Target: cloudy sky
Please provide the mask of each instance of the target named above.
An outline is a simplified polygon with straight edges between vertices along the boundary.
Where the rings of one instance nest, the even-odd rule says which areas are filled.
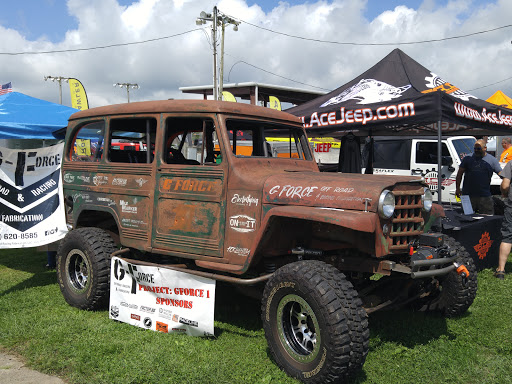
[[[76,77],[85,85],[91,107],[126,101],[126,89],[113,88],[113,83],[138,83],[141,89],[130,91],[130,101],[195,97],[180,93],[179,87],[212,84],[212,61],[211,22],[198,27],[195,22],[201,11],[212,12],[213,7],[241,22],[238,32],[227,26],[225,38],[225,82],[255,82],[323,91],[335,89],[367,70],[395,48],[399,48],[421,64],[453,84],[485,100],[499,89],[512,97],[512,26],[509,20],[512,13],[512,0],[343,0],[323,1],[217,0],[23,0],[0,2],[0,84],[12,82],[13,90],[53,102],[59,102],[58,84],[44,80],[44,76]],[[68,84],[63,84],[63,104],[70,105]],[[437,42],[417,43],[426,40],[442,40]]]

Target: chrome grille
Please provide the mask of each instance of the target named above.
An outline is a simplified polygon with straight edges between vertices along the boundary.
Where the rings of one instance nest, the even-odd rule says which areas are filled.
[[[390,235],[392,242],[390,249],[393,250],[400,250],[407,249],[409,243],[422,233],[424,221],[421,214],[423,205],[421,200],[423,192],[419,190],[417,191],[394,191],[395,199],[395,208]]]

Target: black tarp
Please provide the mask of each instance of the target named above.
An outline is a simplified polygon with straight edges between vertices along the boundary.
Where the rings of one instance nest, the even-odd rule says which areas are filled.
[[[456,135],[469,134],[475,136],[496,134],[500,132],[511,133],[512,111],[487,102],[476,97],[451,84],[417,62],[400,50],[395,49],[377,64],[353,80],[331,92],[286,111],[302,118],[309,136],[340,136],[349,131],[359,136],[374,135],[427,135],[438,134],[438,123],[443,135]]]

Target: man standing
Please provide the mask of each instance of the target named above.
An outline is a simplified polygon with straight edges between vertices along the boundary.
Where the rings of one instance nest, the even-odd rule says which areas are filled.
[[[494,274],[494,276],[502,280],[504,279],[505,271],[505,265],[512,248],[512,191],[510,188],[510,182],[512,178],[512,162],[508,162],[502,172],[503,179],[501,185],[501,190],[502,196],[506,198],[505,205],[504,216],[501,229],[502,239],[499,250],[499,264]]]
[[[503,138],[501,143],[504,150],[501,154],[500,158],[500,162],[504,163],[508,163],[512,158],[512,142],[511,138],[507,137],[506,137],[504,138]]]
[[[464,174],[464,182],[462,192],[463,195],[469,195],[473,210],[477,213],[489,215],[494,215],[494,206],[492,196],[490,190],[490,184],[493,173],[499,174],[502,170],[498,160],[492,156],[486,153],[487,148],[484,140],[477,140],[474,145],[474,151],[473,155],[464,157],[459,168],[456,178],[456,196],[460,197],[461,194],[460,185]]]

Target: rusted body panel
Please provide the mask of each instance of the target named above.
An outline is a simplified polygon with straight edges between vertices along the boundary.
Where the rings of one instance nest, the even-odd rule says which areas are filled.
[[[204,100],[160,100],[148,102],[137,102],[104,106],[85,110],[77,112],[71,115],[69,119],[70,123],[83,119],[100,118],[107,116],[131,115],[136,114],[158,114],[168,112],[188,114],[191,113],[211,113],[216,114],[221,113],[229,115],[252,117],[260,119],[268,119],[286,121],[297,124],[300,123],[300,119],[295,116],[268,108],[258,107],[241,103],[235,103],[231,104],[224,102]]]
[[[370,256],[378,258],[392,253],[403,252],[411,237],[421,232],[425,226],[419,199],[425,185],[418,177],[320,173],[308,147],[302,156],[290,153],[290,158],[259,156],[240,156],[233,153],[231,122],[257,121],[263,124],[288,126],[303,132],[299,120],[294,116],[262,107],[222,102],[182,100],[123,104],[81,111],[71,116],[67,134],[64,163],[62,167],[65,196],[68,202],[68,222],[75,227],[93,225],[117,232],[121,245],[142,251],[191,259],[200,267],[238,274],[242,274],[263,257],[278,257],[289,252],[291,247],[299,245],[331,250],[352,248],[362,250]],[[220,161],[208,164],[198,150],[194,161],[178,164],[171,163],[164,150],[173,138],[185,136],[192,129],[198,138],[202,132],[203,142],[195,146],[205,152],[205,122],[202,129],[184,127],[181,136],[167,133],[177,124],[193,119],[212,123],[218,139],[211,147],[220,153]],[[407,197],[411,193],[416,197],[406,203],[405,214],[397,219],[382,219],[377,212],[380,194],[387,189]],[[93,122],[104,128],[104,139],[96,139],[96,146],[102,146],[95,156],[78,157],[75,139],[82,128]],[[114,162],[111,140],[123,141],[123,136],[113,132],[142,119],[147,122],[140,132],[141,137],[151,135],[151,140],[135,145],[117,145],[117,158]],[[126,148],[145,149],[145,154],[130,152],[147,163],[118,162],[121,157],[129,158]],[[252,141],[242,143],[254,146],[255,136]]]
[[[405,176],[401,177],[391,177],[387,175],[375,175],[371,176],[359,174],[305,173],[295,174],[277,174],[266,180],[264,191],[264,201],[271,204],[336,208],[350,210],[376,212],[380,194],[385,189],[392,189],[396,183],[420,183],[422,178]]]

